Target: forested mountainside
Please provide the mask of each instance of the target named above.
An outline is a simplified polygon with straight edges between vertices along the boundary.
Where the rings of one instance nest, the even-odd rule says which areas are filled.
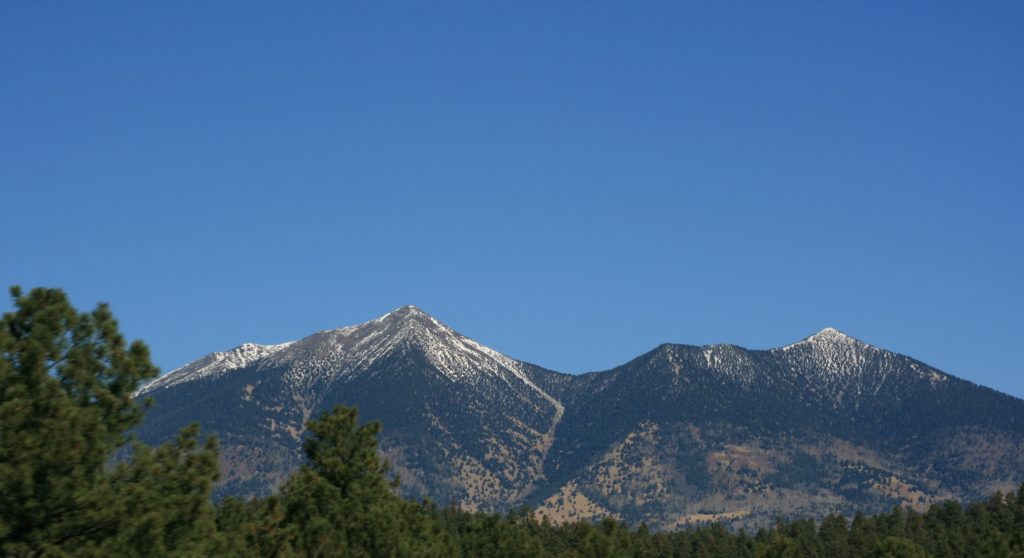
[[[1024,401],[966,382],[911,358],[863,343],[831,328],[777,350],[749,350],[732,345],[694,346],[665,344],[615,369],[576,376],[561,374],[502,355],[458,333],[415,307],[404,307],[365,324],[317,333],[297,341],[267,346],[247,344],[230,351],[208,355],[149,384],[137,395],[155,399],[137,433],[149,443],[168,439],[183,425],[196,420],[221,439],[222,495],[267,494],[300,465],[304,421],[337,404],[357,406],[365,420],[381,421],[381,451],[401,478],[403,494],[474,510],[502,510],[525,504],[554,521],[613,517],[665,529],[718,520],[738,526],[762,526],[777,516],[823,517],[830,513],[876,512],[906,504],[920,509],[946,498],[976,499],[1024,482]]]
[[[59,289],[35,289],[26,296],[17,288],[11,290],[17,310],[0,316],[0,532],[0,556],[201,556],[250,557],[359,556],[441,558],[549,558],[812,557],[817,558],[952,557],[1010,558],[1024,556],[1024,487],[964,506],[952,500],[930,505],[924,513],[904,505],[872,517],[836,515],[775,522],[769,528],[728,530],[722,523],[662,531],[609,518],[551,522],[548,515],[520,507],[502,515],[401,498],[378,449],[379,422],[361,422],[355,409],[337,404],[304,423],[302,463],[266,497],[212,499],[212,489],[219,476],[217,441],[211,436],[202,442],[197,425],[186,426],[170,442],[152,448],[127,436],[143,416],[135,397],[139,382],[157,375],[146,346],[137,340],[128,345],[107,307],[101,305],[91,313],[77,313]],[[215,362],[239,363],[258,350],[213,357],[197,367],[203,379],[216,379]],[[184,385],[180,377],[168,380],[162,385]]]

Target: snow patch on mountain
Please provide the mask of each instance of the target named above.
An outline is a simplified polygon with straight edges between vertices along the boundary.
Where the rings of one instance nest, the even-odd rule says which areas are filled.
[[[179,383],[218,376],[230,371],[248,366],[286,349],[296,342],[292,341],[279,344],[269,345],[263,345],[251,343],[245,343],[229,351],[216,352],[177,369],[149,383],[136,392],[136,396],[141,396],[155,389],[170,387]]]
[[[510,384],[515,379],[546,397],[545,392],[533,383],[523,371],[521,363],[458,333],[436,319],[414,306],[405,306],[363,324],[319,333],[300,341],[295,350],[273,360],[287,360],[290,366],[286,375],[298,384],[305,384],[337,376],[357,375],[370,369],[380,360],[391,355],[417,350],[450,382],[474,383],[482,377],[491,376]]]
[[[757,365],[751,360],[749,352],[739,346],[728,344],[703,345],[701,352],[703,359],[703,364],[717,374],[731,378],[742,383],[750,383],[757,374]]]
[[[373,368],[382,358],[418,350],[435,369],[451,382],[474,384],[488,377],[509,385],[534,391],[558,410],[562,409],[561,403],[534,383],[524,371],[522,363],[462,335],[414,306],[405,306],[362,324],[318,332],[300,340],[274,345],[245,344],[230,351],[214,353],[178,369],[142,388],[137,395],[143,395],[155,389],[169,387],[179,383],[211,377],[253,365],[282,368],[284,380],[298,388],[359,375],[372,370],[374,374],[386,372]]]
[[[837,345],[842,345],[846,346],[855,345],[870,347],[870,346],[832,327],[827,327],[806,338],[775,350],[788,351],[797,348],[809,346],[820,347],[825,347]]]
[[[787,359],[813,370],[822,376],[833,378],[853,375],[865,370],[869,362],[885,351],[874,347],[832,328],[826,328],[805,339],[772,351],[783,353]]]

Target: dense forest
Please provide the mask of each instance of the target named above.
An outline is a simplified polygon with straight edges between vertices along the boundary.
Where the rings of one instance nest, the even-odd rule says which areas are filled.
[[[754,533],[729,531],[719,524],[662,534],[611,519],[556,525],[535,518],[527,508],[502,515],[466,512],[397,497],[396,482],[377,452],[378,423],[360,424],[355,409],[339,407],[309,422],[304,448],[308,462],[267,499],[213,501],[210,494],[218,477],[216,439],[202,439],[197,424],[183,430],[173,443],[153,448],[132,441],[130,433],[146,411],[132,399],[140,383],[158,374],[143,342],[126,343],[107,305],[86,313],[77,312],[59,289],[35,289],[28,293],[13,288],[13,308],[0,321],[0,555],[6,556],[531,557],[1024,557],[1024,488],[964,506],[954,501],[935,505],[924,512],[898,508],[881,515],[786,521]]]

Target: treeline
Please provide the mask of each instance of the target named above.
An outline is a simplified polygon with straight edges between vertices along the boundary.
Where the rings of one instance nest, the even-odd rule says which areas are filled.
[[[583,522],[558,526],[534,519],[529,513],[522,512],[503,517],[446,510],[439,514],[441,523],[459,540],[461,556],[634,557],[638,558],[699,557],[794,557],[847,558],[874,557],[1024,557],[1024,490],[1024,486],[1017,494],[993,495],[988,501],[963,507],[952,501],[936,505],[923,514],[896,507],[891,513],[867,517],[858,514],[851,520],[833,514],[819,524],[810,519],[781,523],[753,534],[731,532],[720,524],[668,533],[652,533],[642,525],[634,530],[610,518],[595,524]]]
[[[226,547],[236,556],[410,556],[524,558],[530,557],[575,558],[593,557],[650,558],[818,557],[823,558],[914,557],[1024,557],[1024,486],[1016,493],[993,495],[989,500],[964,507],[953,501],[935,505],[923,513],[901,508],[869,518],[859,514],[850,520],[835,514],[818,523],[808,519],[781,523],[753,534],[730,531],[720,524],[666,533],[653,533],[643,525],[633,528],[612,519],[556,525],[536,518],[527,508],[504,515],[472,513],[402,500],[389,491],[379,491],[376,497],[347,501],[339,484],[326,487],[319,497],[311,498],[317,461],[311,460],[311,468],[303,471],[305,489],[297,489],[294,476],[279,495],[263,500],[223,502],[218,508],[218,529],[226,538]],[[328,420],[340,414],[354,421],[352,410],[340,409]]]
[[[144,415],[132,396],[141,382],[157,374],[144,343],[126,343],[108,307],[101,305],[91,313],[78,313],[58,289],[35,289],[27,294],[12,288],[14,309],[0,319],[0,556],[375,557],[832,557],[1024,557],[1024,489],[964,507],[954,502],[937,505],[923,513],[900,509],[872,517],[830,516],[819,524],[809,520],[782,522],[756,533],[731,532],[719,524],[669,533],[653,533],[643,525],[634,528],[611,519],[556,525],[536,518],[526,509],[503,515],[472,513],[401,499],[376,446],[379,424],[359,424],[354,409],[339,407],[310,422],[304,448],[308,461],[270,497],[245,501],[230,499],[214,504],[210,495],[218,476],[216,440],[200,440],[198,426],[185,428],[174,442],[153,449],[131,441],[129,433]]]

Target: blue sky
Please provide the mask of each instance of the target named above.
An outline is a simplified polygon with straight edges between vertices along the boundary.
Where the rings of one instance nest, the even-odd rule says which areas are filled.
[[[1019,353],[1024,332],[1024,206],[1024,6],[1018,2],[538,3],[62,3],[6,2],[0,5],[0,206],[3,218],[0,284],[62,286],[81,308],[109,300],[127,335],[147,341],[163,370],[246,341],[274,343],[373,318],[403,304],[415,304],[461,331],[509,355],[569,373],[611,368],[663,342],[738,344],[753,348],[780,347],[829,325],[979,383],[1024,397]]]

